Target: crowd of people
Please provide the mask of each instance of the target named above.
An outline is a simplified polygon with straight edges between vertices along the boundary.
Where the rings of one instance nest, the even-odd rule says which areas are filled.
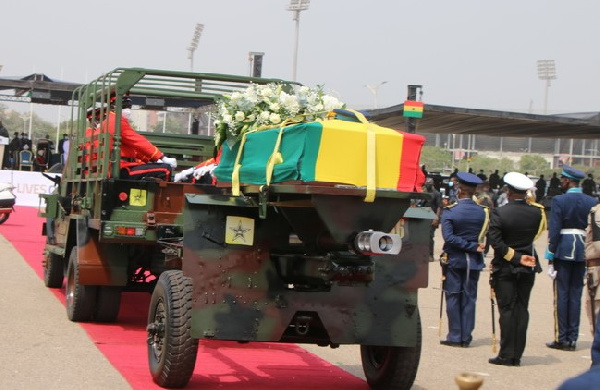
[[[61,160],[54,161],[53,156],[57,153],[62,157],[64,153],[63,144],[68,139],[68,135],[63,135],[63,139],[59,141],[58,149],[56,151],[54,143],[48,135],[37,140],[35,145],[26,132],[14,132],[11,139],[8,131],[0,120],[0,137],[7,138],[6,143],[2,157],[2,169],[22,170],[31,170],[44,171],[50,168],[53,163]],[[26,154],[21,153],[25,150]]]
[[[453,171],[447,193],[442,195],[435,187],[431,178],[426,180],[424,191],[432,193],[432,200],[422,206],[430,206],[438,218],[431,224],[430,261],[433,261],[433,238],[435,230],[440,226],[444,242],[440,259],[442,270],[448,322],[448,334],[439,343],[446,346],[468,348],[471,342],[474,327],[478,283],[481,270],[485,268],[485,257],[491,247],[494,254],[489,264],[491,285],[499,312],[500,348],[498,355],[489,359],[491,365],[520,366],[525,347],[529,318],[528,305],[536,274],[541,273],[543,260],[548,276],[552,279],[555,299],[554,309],[555,327],[554,338],[545,345],[553,350],[576,351],[579,333],[582,294],[586,278],[588,288],[587,313],[595,339],[592,348],[592,368],[587,375],[598,380],[600,373],[600,332],[597,324],[600,305],[600,297],[597,292],[600,281],[600,209],[592,176],[564,164],[561,172],[553,175],[547,188],[543,176],[535,183],[526,175],[518,172],[509,172],[500,177],[497,170],[488,177],[483,173]],[[548,232],[547,248],[544,254],[536,252],[534,243],[547,228]],[[535,200],[552,194],[551,206],[549,212]],[[566,381],[563,389],[576,389],[573,384],[588,382]]]

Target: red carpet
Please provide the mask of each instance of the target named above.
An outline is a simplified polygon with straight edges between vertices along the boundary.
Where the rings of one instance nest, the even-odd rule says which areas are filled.
[[[187,388],[192,389],[230,388],[241,389],[283,388],[290,389],[330,389],[334,388],[355,389],[364,389],[369,388],[364,381],[325,361],[293,344],[263,343],[240,344],[233,342],[211,341],[201,341],[194,374]],[[98,348],[119,371],[134,389],[160,388],[153,383],[148,369],[145,342],[146,335],[145,328],[150,295],[143,293],[125,293],[123,297],[118,323],[111,325],[81,324]],[[41,234],[42,219],[37,216],[37,208],[29,207],[17,207],[16,210],[4,224],[0,225],[0,232],[17,250],[41,278],[43,274],[41,265],[44,243],[44,238]],[[64,290],[54,290],[57,297],[64,303]]]

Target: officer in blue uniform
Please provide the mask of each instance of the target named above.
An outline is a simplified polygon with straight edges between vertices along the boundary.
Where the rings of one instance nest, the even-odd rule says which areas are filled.
[[[475,324],[475,313],[477,294],[477,285],[481,269],[484,267],[483,251],[485,246],[484,241],[489,218],[487,208],[479,205],[473,199],[477,185],[483,182],[473,173],[458,172],[456,176],[458,183],[458,201],[454,205],[446,207],[442,215],[442,234],[445,241],[443,248],[446,264],[442,264],[445,277],[445,291],[449,331],[445,340],[439,342],[444,345],[467,348],[472,340],[472,334]]]
[[[507,188],[508,204],[495,208],[491,216],[488,238],[494,250],[494,257],[491,263],[490,283],[497,299],[501,334],[499,355],[488,360],[491,365],[520,366],[525,347],[529,318],[528,305],[535,278],[535,272],[542,272],[533,243],[546,228],[545,209],[539,204],[527,201],[527,190],[533,187],[533,182],[526,176],[517,172],[508,172],[503,179]]]
[[[561,176],[561,187],[567,192],[552,198],[548,237],[549,241],[545,259],[549,260],[548,275],[554,280],[555,320],[555,340],[546,344],[549,348],[561,350],[575,351],[579,332],[581,301],[585,270],[585,246],[587,218],[591,208],[597,204],[597,199],[582,193],[579,182],[585,178],[584,172],[575,169],[567,165],[563,165]]]

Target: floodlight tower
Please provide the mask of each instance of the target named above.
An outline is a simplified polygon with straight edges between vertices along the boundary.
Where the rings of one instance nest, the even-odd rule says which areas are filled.
[[[387,83],[387,81],[384,81],[374,86],[369,85],[365,85],[365,87],[366,87],[370,90],[374,97],[374,108],[377,109],[378,107],[378,98],[377,100],[378,93],[378,89],[383,85]]]
[[[543,113],[547,115],[547,110],[548,90],[551,85],[551,80],[555,80],[557,78],[556,73],[555,60],[537,60],[538,79],[546,81],[545,85],[544,100]]]
[[[295,44],[294,49],[293,68],[292,81],[296,81],[296,76],[298,52],[299,32],[300,18],[300,12],[308,9],[310,4],[310,0],[290,0],[290,4],[288,10],[294,12],[293,20],[296,22],[295,27]]]
[[[194,53],[196,49],[203,30],[205,25],[197,23],[199,24],[196,24],[193,37],[189,47],[186,49],[190,52],[188,54],[188,58],[190,61],[190,71],[192,71],[193,73],[194,68],[193,61]]]

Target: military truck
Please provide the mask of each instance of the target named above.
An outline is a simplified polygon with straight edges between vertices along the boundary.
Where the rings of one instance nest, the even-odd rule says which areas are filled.
[[[153,291],[148,315],[147,344],[150,372],[155,382],[164,387],[185,387],[194,372],[198,343],[200,339],[251,342],[305,343],[334,348],[344,344],[359,345],[366,379],[372,388],[410,389],[417,373],[421,349],[421,328],[417,297],[419,288],[427,287],[429,231],[433,212],[411,206],[414,200],[429,197],[425,193],[376,189],[373,201],[364,201],[370,189],[335,183],[284,182],[259,185],[241,183],[239,193],[228,184],[208,185],[151,180],[139,181],[121,179],[119,169],[121,108],[124,95],[130,97],[135,108],[181,110],[197,110],[212,104],[223,95],[255,83],[266,84],[282,80],[140,69],[116,69],[74,92],[73,127],[69,155],[57,193],[44,195],[46,203],[44,231],[47,237],[44,277],[47,287],[59,288],[66,276],[67,315],[73,321],[115,322],[123,291]],[[145,135],[168,156],[176,157],[181,168],[193,166],[214,153],[210,137],[155,133]],[[99,131],[89,131],[88,111],[102,118],[113,103],[118,123],[112,135],[101,124]]]
[[[215,191],[212,186],[177,183],[161,180],[122,180],[120,168],[121,126],[124,99],[130,99],[134,109],[146,110],[148,117],[157,116],[156,112],[163,112],[163,132],[141,132],[166,155],[177,159],[179,169],[192,167],[214,154],[214,141],[207,135],[188,134],[188,126],[178,134],[164,133],[166,116],[183,113],[184,117],[196,118],[203,112],[210,112],[210,108],[223,94],[245,89],[251,83],[268,83],[280,80],[213,74],[202,74],[133,68],[118,68],[75,90],[73,97],[70,151],[58,188],[54,193],[41,195],[45,202],[43,234],[47,236],[44,263],[44,282],[48,288],[60,288],[65,278],[66,307],[69,320],[77,321],[113,322],[117,320],[122,293],[129,291],[152,291],[160,274],[169,269],[181,269],[182,250],[184,193],[210,193]],[[105,118],[112,105],[116,116],[114,134],[110,132]]]

